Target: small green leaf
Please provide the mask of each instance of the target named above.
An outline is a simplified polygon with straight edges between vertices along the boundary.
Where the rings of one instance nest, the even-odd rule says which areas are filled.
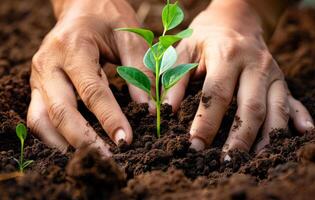
[[[162,84],[165,90],[167,90],[171,88],[173,86],[187,73],[192,69],[198,66],[198,64],[197,63],[194,63],[190,64],[183,64],[178,66],[174,68],[172,68],[168,70],[163,74],[162,79]]]
[[[184,18],[184,14],[182,10],[177,4],[177,2],[174,4],[168,4],[163,8],[162,15],[162,20],[164,28],[167,31],[172,29],[179,25],[183,20]]]
[[[148,93],[150,95],[151,84],[149,78],[141,71],[133,67],[121,66],[119,67],[117,67],[117,71],[120,76],[128,82],[141,89]]]
[[[154,73],[156,72],[155,65],[155,61],[154,54],[155,54],[154,52],[158,52],[158,44],[156,44],[152,46],[152,48],[149,48],[144,56],[143,61],[144,65],[148,68]],[[153,48],[153,51],[152,50]]]
[[[160,71],[160,75],[161,75],[166,71],[169,69],[176,63],[177,59],[177,54],[175,48],[172,46],[171,46],[164,52],[161,62]]]
[[[23,169],[27,167],[35,161],[32,160],[29,160],[25,161],[22,165],[22,167]]]
[[[159,40],[161,44],[164,48],[167,48],[177,42],[183,38],[178,37],[175,35],[167,35],[159,37]]]
[[[21,141],[24,141],[26,139],[27,133],[27,129],[24,124],[20,123],[16,126],[16,134]]]
[[[19,165],[20,165],[20,161],[18,159],[14,158],[12,159]]]
[[[193,32],[193,29],[189,28],[187,29],[186,29],[175,35],[178,37],[182,38],[183,39],[191,36]]]
[[[116,29],[114,30],[121,31],[125,31],[135,33],[139,35],[140,36],[145,39],[149,46],[152,46],[153,38],[154,40],[154,33],[151,31],[146,29],[138,28],[118,28],[120,29]]]
[[[187,29],[175,35],[167,35],[159,37],[159,40],[161,44],[162,44],[165,49],[166,49],[170,46],[182,39],[189,37],[192,35],[193,30],[189,28],[190,29]]]

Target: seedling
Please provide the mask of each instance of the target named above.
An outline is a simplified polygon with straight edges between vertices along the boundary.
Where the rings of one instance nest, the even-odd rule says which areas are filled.
[[[139,28],[120,28],[115,30],[122,31],[126,31],[134,33],[140,36],[145,40],[149,47],[143,59],[144,65],[152,71],[155,76],[155,97],[151,92],[151,83],[149,78],[142,72],[136,68],[128,66],[119,66],[117,69],[118,74],[129,83],[145,91],[154,100],[156,107],[156,122],[157,136],[160,137],[160,122],[161,124],[160,112],[161,102],[163,102],[165,95],[169,90],[172,87],[187,73],[198,65],[197,63],[186,64],[182,64],[175,67],[174,66],[177,60],[177,54],[175,49],[172,45],[179,41],[192,35],[193,30],[189,28],[175,35],[166,35],[166,32],[178,26],[184,20],[184,13],[177,3],[171,4],[168,0],[167,5],[163,8],[162,15],[162,21],[164,29],[162,36],[160,36],[157,43],[153,44],[154,34],[151,30]],[[160,83],[163,87],[163,93],[161,96],[161,90]]]
[[[16,126],[16,134],[20,141],[20,148],[21,146],[20,155],[20,159],[18,160],[14,158],[14,159],[18,164],[20,173],[21,172],[23,172],[26,167],[28,167],[32,162],[33,164],[33,160],[24,160],[24,142],[27,136],[27,129],[24,124],[20,123]]]

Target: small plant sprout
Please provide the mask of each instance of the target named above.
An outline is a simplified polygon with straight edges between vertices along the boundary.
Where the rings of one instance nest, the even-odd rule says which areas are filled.
[[[165,95],[171,87],[175,85],[183,76],[198,65],[197,63],[187,64],[182,64],[175,67],[174,66],[177,60],[177,54],[175,49],[172,45],[179,41],[192,35],[193,30],[189,28],[175,35],[166,35],[166,32],[178,26],[184,20],[184,13],[177,3],[171,4],[168,0],[167,5],[163,8],[162,15],[162,19],[164,30],[157,43],[153,44],[154,37],[155,37],[153,32],[149,30],[140,28],[120,28],[115,30],[122,31],[126,31],[134,33],[142,37],[149,46],[149,48],[144,57],[143,61],[146,67],[150,69],[155,76],[155,97],[151,92],[151,83],[149,78],[142,72],[136,68],[128,66],[120,66],[116,69],[119,75],[128,82],[148,93],[154,101],[156,105],[156,122],[157,136],[160,137],[160,125],[161,121],[160,116],[160,112],[161,102],[163,102]],[[163,87],[163,93],[161,96],[161,90],[160,83]]]
[[[24,142],[27,136],[27,129],[24,124],[20,123],[16,126],[16,134],[20,141],[20,148],[21,146],[20,155],[20,159],[18,160],[14,158],[14,159],[18,164],[20,173],[21,172],[23,172],[26,167],[28,167],[32,162],[33,164],[33,160],[24,160]]]

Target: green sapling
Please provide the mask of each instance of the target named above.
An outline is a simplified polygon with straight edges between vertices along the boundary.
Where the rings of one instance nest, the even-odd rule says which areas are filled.
[[[149,78],[142,72],[136,68],[128,66],[119,66],[117,69],[118,74],[129,83],[145,91],[154,101],[156,105],[156,122],[157,136],[160,137],[160,122],[161,124],[160,113],[161,103],[163,102],[165,95],[171,87],[175,85],[183,76],[198,65],[197,63],[186,64],[182,64],[175,67],[174,66],[177,60],[177,54],[175,49],[172,45],[179,41],[192,35],[193,30],[189,28],[175,35],[166,35],[166,32],[178,26],[184,20],[184,13],[177,3],[171,4],[168,0],[167,5],[163,8],[162,15],[162,21],[164,29],[162,36],[160,36],[157,43],[153,44],[154,37],[154,33],[150,30],[138,28],[121,28],[115,30],[122,31],[126,31],[134,33],[142,37],[149,46],[149,48],[144,57],[143,61],[146,67],[150,69],[155,76],[155,97],[151,92],[151,83]],[[161,96],[161,90],[160,83],[163,88],[163,93]]]
[[[32,162],[33,164],[33,160],[24,160],[24,142],[27,136],[27,129],[24,124],[20,123],[16,126],[16,134],[20,141],[20,149],[21,147],[20,154],[20,159],[18,160],[14,158],[14,159],[18,164],[20,173],[21,172],[23,172],[25,168],[29,166]]]

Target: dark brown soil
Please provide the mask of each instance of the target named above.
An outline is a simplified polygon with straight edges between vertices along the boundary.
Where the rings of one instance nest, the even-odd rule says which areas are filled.
[[[170,106],[164,105],[162,111],[162,137],[157,139],[155,133],[155,118],[149,115],[146,105],[138,105],[130,101],[126,87],[116,77],[111,77],[116,84],[111,86],[134,130],[134,142],[129,146],[123,143],[116,147],[105,137],[112,144],[113,157],[104,161],[96,151],[83,149],[76,152],[69,150],[65,155],[49,148],[32,136],[26,140],[25,158],[36,161],[26,171],[25,176],[0,182],[0,199],[234,199],[313,199],[315,192],[315,131],[300,136],[292,127],[288,130],[274,130],[271,134],[271,143],[265,151],[258,155],[235,150],[230,153],[232,160],[228,162],[221,162],[221,150],[233,121],[236,107],[234,102],[225,117],[219,132],[211,148],[199,152],[189,149],[188,130],[201,98],[206,107],[210,105],[211,98],[200,95],[201,83],[191,83],[178,113],[172,114]],[[15,127],[18,122],[25,122],[30,95],[29,80],[31,58],[39,46],[42,39],[55,22],[48,1],[38,0],[3,0],[0,7],[0,175],[16,171],[17,165],[13,159],[19,156],[19,142],[15,135]],[[270,49],[284,70],[293,95],[305,104],[315,119],[315,12],[311,10],[302,10],[292,9],[287,13],[270,44]],[[193,17],[208,1],[184,1],[189,15],[183,26],[187,25]],[[79,101],[79,109],[101,136],[106,135],[91,113]],[[145,21],[146,26],[152,27],[156,32],[161,31],[157,19],[160,10],[149,13]],[[239,119],[233,128],[237,129],[243,123]],[[133,1],[136,9],[142,1]],[[153,10],[160,9],[159,4],[154,3]]]

